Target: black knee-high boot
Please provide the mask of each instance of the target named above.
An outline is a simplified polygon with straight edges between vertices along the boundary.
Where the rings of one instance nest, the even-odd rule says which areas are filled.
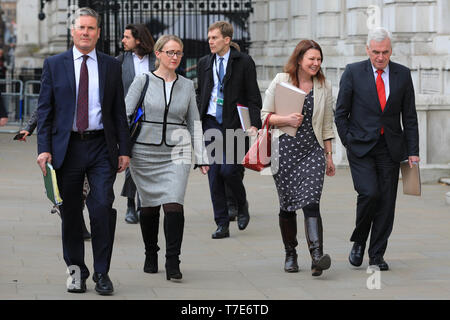
[[[297,236],[297,218],[295,212],[288,213],[281,211],[279,217],[279,222],[282,238],[286,253],[284,270],[287,272],[299,272],[298,260],[297,262],[298,257],[296,251],[296,247],[298,244],[296,236]]]
[[[160,249],[157,244],[158,243],[159,221],[160,216],[159,207],[157,208],[142,208],[140,216],[140,223],[143,239],[145,246],[145,255],[144,272],[149,273],[158,273],[158,257],[157,253]]]
[[[164,217],[164,229],[166,241],[166,276],[167,280],[176,279],[182,279],[182,274],[179,267],[180,262],[179,257],[181,250],[181,246],[183,237],[184,225],[184,211],[166,211]]]
[[[320,216],[316,217],[305,217],[305,232],[307,241],[309,248],[310,253],[312,260],[311,271],[312,269],[312,276],[320,276],[323,270],[327,270],[331,264],[331,260],[328,254],[323,255],[323,235],[322,220]]]

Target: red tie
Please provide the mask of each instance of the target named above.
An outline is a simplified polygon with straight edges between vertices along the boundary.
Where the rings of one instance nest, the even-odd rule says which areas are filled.
[[[88,97],[89,97],[88,93],[89,83],[88,70],[86,62],[89,56],[83,54],[83,60],[80,71],[79,88],[78,92],[77,111],[77,115],[76,126],[79,132],[84,132],[88,127],[89,118],[88,117],[89,114],[88,109]]]
[[[381,109],[383,112],[386,104],[386,99],[385,86],[382,78],[381,75],[384,71],[382,70],[377,70],[378,75],[376,81],[377,92],[378,94],[379,100],[381,107]],[[382,126],[381,130],[381,134],[385,133],[384,132],[384,128]]]

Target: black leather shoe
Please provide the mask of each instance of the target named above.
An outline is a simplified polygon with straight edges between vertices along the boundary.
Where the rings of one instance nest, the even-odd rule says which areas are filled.
[[[126,214],[125,221],[129,224],[137,224],[139,221],[137,213],[134,207],[128,207]]]
[[[113,290],[113,285],[107,273],[94,273],[93,277],[93,281],[96,282],[95,290],[101,295],[109,295],[113,293],[114,289]]]
[[[230,236],[229,233],[229,229],[228,225],[224,226],[220,225],[212,235],[212,239],[217,239],[226,238]]]
[[[244,230],[247,226],[249,222],[250,218],[248,208],[248,202],[246,202],[246,203],[238,212],[238,226],[239,230]]]
[[[67,291],[71,293],[85,293],[86,291],[86,279],[81,279],[79,283],[78,284],[74,277],[71,283],[67,285]]]
[[[357,267],[361,266],[361,265],[363,261],[365,246],[365,244],[357,243],[359,242],[354,242],[354,243],[349,256],[349,261],[352,265]]]
[[[369,265],[372,266],[377,266],[380,270],[381,271],[385,271],[389,270],[389,266],[388,265],[383,258],[384,257],[378,257],[374,258],[370,258],[369,261]]]

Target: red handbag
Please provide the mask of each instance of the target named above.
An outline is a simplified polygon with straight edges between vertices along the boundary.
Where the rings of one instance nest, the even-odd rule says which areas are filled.
[[[269,114],[266,119],[262,128],[258,131],[258,135],[256,139],[250,148],[242,161],[242,165],[246,168],[257,171],[261,171],[265,168],[270,166],[271,162],[271,132],[268,124],[271,114]]]

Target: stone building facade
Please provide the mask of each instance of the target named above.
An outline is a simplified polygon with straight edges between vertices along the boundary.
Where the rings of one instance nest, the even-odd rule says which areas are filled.
[[[366,59],[365,46],[368,28],[378,25],[384,26],[393,33],[393,53],[392,60],[408,66],[411,70],[416,92],[416,103],[418,112],[420,131],[420,149],[421,165],[424,181],[434,181],[443,176],[450,176],[450,19],[450,0],[444,0],[251,0],[254,11],[250,18],[250,32],[252,44],[249,52],[255,60],[261,89],[263,93],[276,73],[281,72],[290,54],[297,43],[302,39],[308,38],[316,40],[322,47],[324,54],[323,66],[327,77],[332,83],[335,98],[339,88],[339,79],[348,63]],[[42,66],[43,60],[46,56],[61,52],[66,49],[68,11],[67,0],[54,0],[47,2],[44,12],[47,18],[42,21],[37,19],[40,7],[38,0],[17,0],[18,44],[16,54],[16,65],[32,68]],[[345,151],[338,138],[334,146],[334,157],[336,164],[347,166]]]

